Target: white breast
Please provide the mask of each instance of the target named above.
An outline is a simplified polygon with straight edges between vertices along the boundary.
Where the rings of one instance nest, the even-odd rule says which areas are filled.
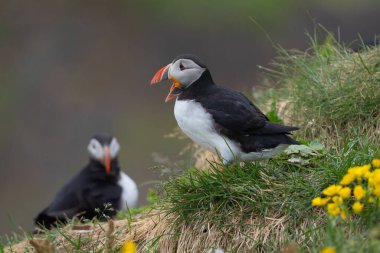
[[[239,145],[225,136],[220,135],[216,130],[214,126],[214,121],[211,114],[208,113],[201,105],[201,104],[192,100],[176,100],[174,111],[175,117],[179,126],[186,135],[201,146],[213,152],[219,153],[223,159],[223,162],[230,162],[237,158],[242,161],[248,161],[266,159],[273,157],[284,150],[289,145],[282,144],[272,149],[266,149],[259,152],[254,152],[246,153],[242,151]]]
[[[201,105],[201,104],[192,100],[176,100],[174,111],[175,117],[179,126],[186,135],[201,146],[213,152],[217,152],[227,161],[232,161],[235,156],[239,155],[241,151],[237,144],[224,136],[222,136],[214,129],[214,121],[212,117]]]
[[[122,190],[122,195],[120,201],[120,206],[122,211],[126,211],[126,206],[127,204],[129,208],[132,207],[137,207],[138,195],[138,191],[136,183],[127,175],[123,172],[121,170],[120,174],[120,178],[117,185],[121,186]]]

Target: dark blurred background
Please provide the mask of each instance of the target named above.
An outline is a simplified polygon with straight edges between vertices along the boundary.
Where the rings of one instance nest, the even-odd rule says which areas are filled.
[[[327,1],[283,0],[239,1],[220,0],[164,1],[151,0],[97,1],[36,1],[0,0],[0,236],[22,228],[28,231],[32,226],[32,218],[49,203],[59,188],[87,163],[87,143],[95,132],[108,131],[117,136],[122,146],[120,157],[122,167],[140,186],[140,204],[145,202],[146,190],[153,185],[146,183],[159,177],[149,168],[157,164],[152,154],[156,152],[175,161],[186,158],[177,155],[186,142],[164,138],[176,125],[173,115],[173,103],[163,103],[170,84],[150,87],[149,82],[156,71],[181,53],[195,53],[207,63],[212,72],[215,82],[250,93],[252,86],[259,84],[261,74],[257,65],[268,66],[276,53],[263,32],[251,21],[251,16],[267,31],[275,42],[286,48],[304,49],[308,47],[305,31],[313,32],[315,20],[340,36],[341,41],[348,43],[358,38],[358,33],[365,39],[371,40],[379,32],[380,16],[380,1],[334,0]]]

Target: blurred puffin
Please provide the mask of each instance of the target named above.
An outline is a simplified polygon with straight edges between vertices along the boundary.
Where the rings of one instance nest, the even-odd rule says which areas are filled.
[[[165,102],[176,98],[174,114],[179,126],[188,137],[203,147],[213,152],[217,152],[223,159],[224,163],[230,163],[236,158],[243,161],[267,159],[276,155],[290,145],[299,143],[290,137],[290,132],[298,129],[297,127],[285,126],[273,123],[250,101],[241,93],[230,89],[224,88],[215,84],[207,67],[197,56],[187,54],[176,57],[172,62],[158,71],[151,81],[152,85],[171,78],[173,82]]]
[[[127,207],[135,207],[137,204],[138,194],[138,190],[134,181],[120,169],[118,162],[117,156],[120,150],[120,146],[116,138],[106,133],[94,135],[90,141],[88,147],[90,158],[89,164],[84,168],[69,182],[59,191],[52,203],[39,214],[35,219],[35,224],[40,227],[49,229],[58,225],[56,223],[65,223],[67,219],[77,217],[81,220],[86,219],[91,219],[95,217],[102,218],[101,215],[114,216],[118,210],[126,210]],[[105,203],[110,203],[112,208],[105,208]],[[97,212],[95,209],[99,209],[102,213]]]

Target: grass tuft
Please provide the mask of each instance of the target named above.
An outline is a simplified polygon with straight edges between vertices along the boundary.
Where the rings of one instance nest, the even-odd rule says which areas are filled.
[[[306,52],[296,51],[289,51],[279,48],[279,55],[274,65],[277,70],[269,72],[276,76],[280,89],[276,94],[288,105],[284,113],[291,123],[304,129],[298,133],[302,138],[311,139],[318,139],[327,144],[333,145],[342,143],[355,136],[369,136],[374,144],[380,136],[380,79],[380,47],[365,48],[359,52],[355,52],[339,44],[329,32],[326,40],[320,44],[315,36],[309,36],[310,42],[310,47]]]
[[[172,178],[163,184],[166,195],[164,199],[170,213],[178,213],[186,222],[191,218],[193,213],[202,213],[212,221],[221,221],[221,226],[230,218],[226,215],[232,212],[237,212],[241,215],[250,217],[252,213],[259,215],[266,215],[274,210],[281,215],[286,215],[290,213],[296,212],[295,219],[302,218],[304,214],[297,211],[308,207],[309,203],[305,196],[312,196],[316,193],[314,189],[314,184],[304,176],[310,174],[309,169],[303,169],[294,164],[289,163],[285,160],[272,160],[267,162],[257,163],[246,163],[243,167],[239,163],[227,167],[213,163],[210,171],[202,171],[191,169],[181,176]],[[213,216],[209,216],[210,212],[214,212]]]

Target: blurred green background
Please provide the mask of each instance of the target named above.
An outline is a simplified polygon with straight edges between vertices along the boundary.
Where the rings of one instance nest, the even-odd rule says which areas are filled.
[[[142,0],[126,1],[34,1],[0,0],[0,217],[0,235],[23,229],[31,230],[33,217],[48,204],[60,187],[87,163],[87,143],[94,133],[104,131],[112,132],[123,146],[120,157],[122,167],[140,186],[140,204],[144,203],[149,181],[157,179],[159,175],[148,168],[157,164],[153,154],[157,153],[174,161],[188,159],[177,155],[186,142],[164,138],[176,125],[173,115],[173,103],[163,103],[170,85],[149,86],[150,79],[158,69],[167,64],[177,55],[183,53],[194,53],[201,57],[208,65],[216,82],[250,93],[252,86],[259,85],[260,75],[257,65],[268,66],[276,53],[263,32],[252,22],[251,17],[263,26],[275,42],[286,48],[304,49],[308,47],[304,32],[313,30],[315,20],[334,32],[340,31],[340,40],[348,43],[356,39],[359,33],[366,40],[373,40],[375,34],[379,33],[380,15],[380,1],[334,0],[326,1],[284,0],[241,1],[213,0],[174,1]]]

